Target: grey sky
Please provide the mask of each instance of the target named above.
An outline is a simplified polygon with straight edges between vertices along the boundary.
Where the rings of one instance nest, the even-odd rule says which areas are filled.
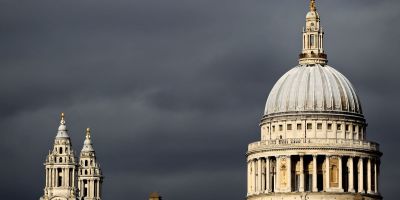
[[[246,167],[245,154],[248,143],[260,139],[258,123],[261,118],[268,93],[280,76],[297,64],[297,56],[300,51],[301,33],[308,7],[307,0],[125,0],[0,0],[0,151],[2,155],[0,193],[1,199],[37,199],[43,194],[44,178],[43,162],[56,134],[60,112],[64,112],[75,152],[81,151],[85,127],[91,127],[96,151],[104,172],[104,199],[146,199],[150,191],[158,191],[168,200],[245,199]],[[317,3],[326,35],[325,45],[330,64],[345,75],[355,86],[362,101],[364,113],[369,124],[368,138],[380,143],[383,151],[381,189],[385,199],[395,200],[397,196],[400,160],[396,150],[400,136],[397,131],[400,96],[400,87],[398,59],[400,51],[400,1],[392,0],[319,0]]]

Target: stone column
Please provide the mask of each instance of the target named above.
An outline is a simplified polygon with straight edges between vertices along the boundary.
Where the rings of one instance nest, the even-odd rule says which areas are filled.
[[[260,157],[258,160],[257,175],[258,175],[257,178],[257,193],[261,193],[262,191],[262,186],[261,188],[262,182],[262,160]]]
[[[304,182],[305,184],[304,175],[304,155],[300,155],[300,179],[299,192],[304,192]]]
[[[358,179],[358,191],[359,193],[363,193],[365,192],[364,190],[364,186],[363,182],[364,184],[363,169],[363,158],[360,157],[359,159],[358,166],[359,170],[358,171],[359,174]]]
[[[266,157],[266,192],[270,192],[271,191],[270,188],[270,162],[269,157]]]
[[[64,176],[63,180],[64,178],[64,185],[65,187],[69,186],[69,169],[68,168],[64,168],[64,173],[65,171]]]
[[[78,184],[79,194],[80,197],[83,196],[83,191],[81,185],[81,180],[78,180]]]
[[[97,198],[100,198],[100,182],[101,181],[97,180],[97,196],[96,194]]]
[[[91,180],[91,189],[92,193],[91,197],[93,198],[95,195],[94,191],[95,193],[94,188],[94,180]]]
[[[328,155],[326,155],[326,160],[325,164],[326,170],[326,187],[325,191],[328,191],[326,192],[330,191],[330,156]]]
[[[356,192],[355,191],[354,186],[354,167],[353,158],[354,157],[350,156],[348,161],[349,163],[349,187],[348,191],[352,193]]]
[[[252,194],[252,189],[253,187],[252,185],[253,181],[252,183],[253,177],[252,179],[253,174],[253,170],[254,170],[253,166],[253,162],[251,159],[249,162],[250,167],[249,176],[249,194]]]
[[[375,186],[374,190],[376,194],[380,193],[378,191],[378,177],[377,164],[377,160],[375,160],[374,165],[374,172],[375,172],[374,174]]]
[[[262,166],[261,164],[262,168],[261,185],[261,193],[264,193],[265,192],[266,172],[266,163],[265,159],[260,160],[262,161]]]
[[[72,168],[71,171],[72,169],[72,187],[75,187],[75,174],[79,172],[75,171],[79,169]]]
[[[45,186],[48,187],[48,170],[46,166],[45,171],[46,169],[46,175]]]
[[[55,171],[55,186],[58,186],[58,179],[59,175],[58,168],[56,168]]]
[[[251,170],[250,161],[247,161],[247,195],[251,194],[250,193],[250,184]]]
[[[61,177],[60,175],[61,179],[61,186],[64,187],[65,187],[65,180],[66,172],[65,174],[66,170],[65,168],[61,168]]]
[[[368,158],[367,169],[367,193],[371,194],[372,192],[372,187],[371,189],[372,184],[372,180],[371,167],[371,158]]]
[[[256,160],[252,160],[252,176],[251,176],[252,178],[251,179],[252,193],[253,195],[256,191],[255,185],[256,173]]]
[[[340,155],[338,156],[339,172],[339,181],[338,185],[339,191],[343,192],[344,191],[343,188],[343,171],[342,156]]]
[[[53,168],[48,169],[50,170],[50,186],[53,187],[54,187],[54,172]]]
[[[68,168],[67,168],[66,183],[67,183],[66,186],[71,187],[70,182],[70,177],[71,179],[70,174],[70,170],[72,169]]]
[[[317,168],[317,155],[313,155],[313,172],[312,176],[313,180],[312,187],[312,192],[318,192],[317,183],[317,175],[318,177],[317,173],[318,175]]]

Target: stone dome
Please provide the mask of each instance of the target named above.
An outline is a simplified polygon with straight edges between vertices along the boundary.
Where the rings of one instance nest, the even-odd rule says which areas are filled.
[[[274,86],[269,95],[266,104],[264,115],[267,116],[283,114],[316,113],[325,114],[323,113],[348,114],[363,117],[361,104],[353,86],[347,78],[335,69],[327,65],[313,64],[309,65],[299,65],[290,70],[280,78]]]

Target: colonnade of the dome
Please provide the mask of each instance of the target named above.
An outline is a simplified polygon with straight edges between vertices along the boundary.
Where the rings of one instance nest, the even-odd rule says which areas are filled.
[[[248,196],[261,196],[275,193],[298,192],[331,192],[336,193],[341,192],[366,194],[375,195],[379,194],[378,188],[379,162],[379,158],[371,156],[367,157],[340,155],[299,154],[295,155],[266,156],[248,159],[248,167]]]

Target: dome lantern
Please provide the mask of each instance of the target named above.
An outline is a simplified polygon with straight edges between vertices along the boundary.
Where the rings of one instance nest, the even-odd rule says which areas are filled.
[[[306,26],[303,30],[302,45],[302,51],[299,57],[299,64],[320,64],[324,65],[328,63],[327,56],[324,51],[324,47],[323,43],[324,39],[324,33],[320,24],[320,18],[315,4],[315,0],[310,0],[310,10],[306,16]]]

